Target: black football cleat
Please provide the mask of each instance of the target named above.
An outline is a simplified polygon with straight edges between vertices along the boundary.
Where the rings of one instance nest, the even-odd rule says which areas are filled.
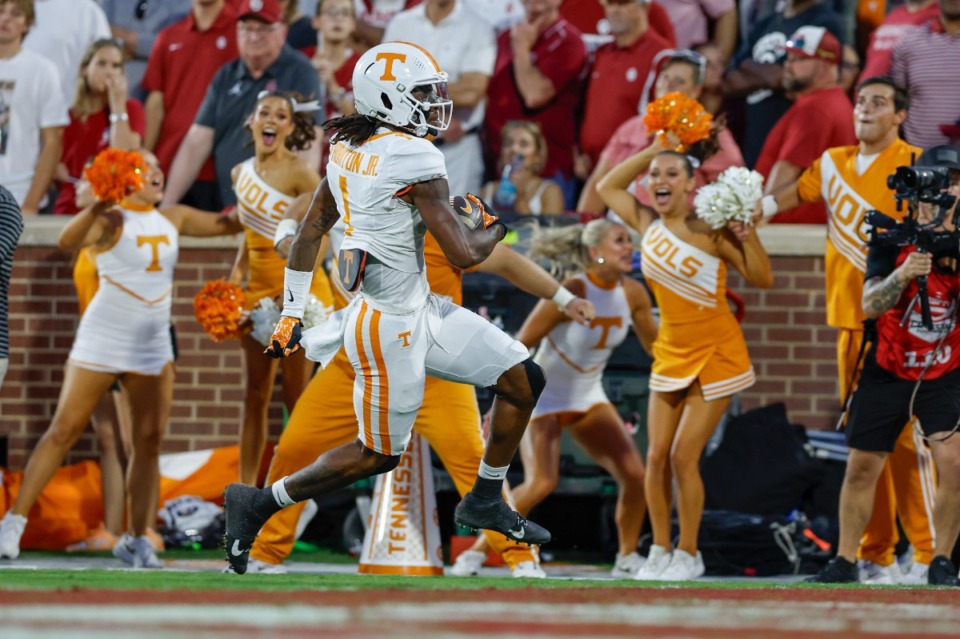
[[[928,573],[928,585],[955,587],[960,587],[960,578],[958,578],[958,572],[949,559],[944,556],[936,556],[932,560],[929,566]]]
[[[515,541],[532,545],[540,545],[551,541],[551,534],[543,527],[522,517],[500,498],[487,501],[478,498],[470,491],[463,498],[455,511],[455,524],[474,530],[484,529],[498,532]]]
[[[837,584],[844,583],[859,583],[859,570],[855,562],[851,562],[839,556],[837,556],[829,561],[817,574],[807,578],[805,581],[811,583]]]
[[[260,491],[256,487],[238,483],[234,483],[227,486],[223,494],[225,499],[224,506],[226,513],[226,529],[224,539],[224,544],[227,560],[231,569],[238,574],[246,574],[250,551],[263,522],[253,511],[254,496]]]

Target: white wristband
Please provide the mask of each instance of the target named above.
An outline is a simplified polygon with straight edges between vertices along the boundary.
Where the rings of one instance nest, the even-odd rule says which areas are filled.
[[[302,319],[312,280],[313,273],[285,268],[284,288],[282,292],[283,300],[282,315],[298,319]]]
[[[113,113],[109,114],[108,119],[110,123],[117,123],[121,121],[129,121],[129,117],[128,113],[125,112],[121,113]]]
[[[761,210],[763,218],[769,218],[775,215],[779,212],[779,206],[773,194],[767,194],[761,200]]]
[[[288,237],[296,236],[298,232],[298,222],[292,219],[286,218],[288,219],[282,219],[277,225],[274,236],[274,248],[276,248],[282,241]]]
[[[560,309],[564,309],[576,296],[563,286],[561,285],[550,300],[557,305]]]

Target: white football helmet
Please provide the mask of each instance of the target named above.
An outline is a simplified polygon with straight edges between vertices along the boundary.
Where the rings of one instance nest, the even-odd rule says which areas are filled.
[[[423,47],[405,42],[387,42],[373,47],[363,54],[356,64],[353,74],[353,88],[356,107],[359,113],[407,130],[420,138],[448,129],[452,116],[453,102],[449,99],[446,88],[447,74],[441,70],[435,59]]]

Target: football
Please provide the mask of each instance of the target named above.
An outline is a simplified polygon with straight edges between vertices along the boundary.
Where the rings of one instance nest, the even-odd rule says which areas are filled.
[[[483,212],[481,207],[462,196],[452,196],[450,200],[451,205],[457,214],[462,223],[472,230],[476,230],[482,227],[483,223]]]

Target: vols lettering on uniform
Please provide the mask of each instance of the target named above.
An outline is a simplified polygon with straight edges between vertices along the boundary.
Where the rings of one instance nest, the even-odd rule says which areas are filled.
[[[685,256],[678,266],[675,262],[680,248],[673,243],[669,238],[663,235],[659,230],[651,229],[646,243],[651,247],[651,251],[659,257],[663,258],[665,264],[673,269],[685,277],[694,277],[704,264],[693,256]]]
[[[148,272],[157,272],[163,270],[159,262],[159,245],[162,244],[170,245],[170,238],[166,235],[151,235],[153,236],[138,235],[136,238],[137,246],[140,247],[146,244],[151,247],[152,257],[150,264],[144,269]]]
[[[279,199],[275,200],[269,210],[265,206],[270,195],[254,180],[252,173],[242,172],[238,178],[236,192],[238,199],[242,201],[244,205],[266,217],[281,219],[287,208],[289,202]]]
[[[342,142],[335,145],[331,151],[330,160],[332,162],[346,171],[353,173],[371,177],[374,177],[378,175],[377,169],[380,157],[379,155],[368,154],[350,148]]]
[[[864,272],[866,268],[865,252],[865,243],[867,239],[867,225],[865,221],[866,211],[874,208],[848,184],[829,152],[825,152],[821,159],[822,196],[828,203],[829,214],[828,219],[828,236],[840,254],[844,256],[858,271]]]
[[[649,227],[643,238],[642,252],[644,259],[644,273],[648,280],[653,279],[668,288],[676,294],[703,307],[717,307],[718,303],[716,293],[718,289],[720,265],[719,259],[679,239],[658,220]]]

